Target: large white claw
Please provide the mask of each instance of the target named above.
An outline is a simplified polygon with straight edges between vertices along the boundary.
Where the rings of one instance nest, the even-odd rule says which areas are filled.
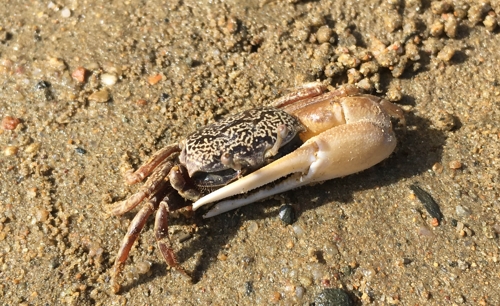
[[[204,217],[208,218],[294,188],[315,182],[319,182],[355,173],[371,167],[385,159],[392,153],[396,145],[396,138],[389,122],[385,120],[363,121],[354,122],[334,127],[306,141],[300,148],[268,165],[236,181],[201,198],[192,205],[195,210],[207,204],[225,199],[240,194],[249,193],[245,197],[222,201],[216,204]],[[270,185],[253,192],[248,192],[266,185]]]

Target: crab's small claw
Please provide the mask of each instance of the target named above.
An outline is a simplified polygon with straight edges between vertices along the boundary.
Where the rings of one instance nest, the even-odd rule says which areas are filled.
[[[223,200],[214,206],[204,217],[208,218],[282,192],[308,184],[344,176],[367,169],[387,158],[393,151],[396,145],[396,139],[390,120],[391,115],[398,117],[403,121],[402,115],[397,107],[389,102],[377,98],[373,96],[357,96],[344,99],[333,109],[340,111],[344,122],[328,129],[309,139],[299,148],[293,152],[258,170],[236,181],[201,198],[192,205],[194,210],[206,204]],[[224,200],[230,197],[246,193],[245,197]]]

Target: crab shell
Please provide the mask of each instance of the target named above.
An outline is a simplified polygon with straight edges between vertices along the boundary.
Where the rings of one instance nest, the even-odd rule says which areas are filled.
[[[181,144],[182,151],[179,156],[180,164],[185,167],[195,186],[212,190],[225,185],[239,177],[255,170],[293,151],[303,143],[297,135],[305,130],[297,118],[280,109],[272,108],[261,108],[248,110],[231,116],[197,131],[190,135]]]

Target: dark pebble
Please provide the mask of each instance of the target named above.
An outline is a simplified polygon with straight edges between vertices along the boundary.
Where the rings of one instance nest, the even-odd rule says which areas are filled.
[[[353,304],[347,293],[340,289],[330,288],[324,290],[315,298],[314,303],[315,306],[349,306]]]
[[[285,223],[290,225],[294,223],[295,221],[295,213],[293,208],[292,205],[287,204],[282,206],[281,206],[279,210],[279,218]]]
[[[38,90],[46,89],[50,87],[50,83],[46,81],[42,81],[44,80],[40,81],[35,85],[35,88]]]
[[[75,149],[76,153],[77,153],[82,155],[87,153],[87,151],[85,149],[78,147],[76,148]]]
[[[410,188],[415,194],[419,200],[420,200],[427,211],[431,216],[431,217],[435,218],[439,221],[441,221],[443,217],[443,214],[442,214],[438,205],[431,196],[431,195],[422,189],[418,186],[414,184],[410,186]]]
[[[353,273],[353,269],[349,266],[344,266],[341,271],[341,273],[345,275],[345,276],[349,276]]]
[[[163,102],[167,101],[170,97],[167,93],[162,93],[160,97],[161,101]]]
[[[247,296],[250,296],[254,291],[253,287],[253,283],[251,281],[247,281],[245,284],[245,292]]]

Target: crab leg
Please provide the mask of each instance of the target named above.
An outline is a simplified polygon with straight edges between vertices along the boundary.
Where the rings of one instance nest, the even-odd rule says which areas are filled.
[[[204,216],[208,218],[279,193],[308,184],[344,176],[367,169],[387,158],[392,152],[396,145],[396,138],[391,126],[390,115],[396,116],[403,122],[402,114],[397,106],[372,96],[359,96],[354,98],[347,98],[334,106],[335,111],[340,111],[344,121],[343,124],[332,127],[309,139],[297,150],[254,172],[230,184],[203,197],[193,204],[194,210],[206,204],[226,199],[239,194],[243,194],[258,188],[264,187],[242,198],[219,202]],[[269,189],[263,186],[276,182]]]
[[[156,168],[143,186],[133,195],[126,200],[120,202],[114,205],[110,208],[110,213],[114,215],[121,215],[131,210],[141,203],[144,199],[154,194],[158,191],[162,189],[167,183],[164,179],[167,175],[173,166],[173,162],[169,160],[163,160]]]
[[[154,155],[149,158],[149,160],[138,169],[136,171],[130,170],[125,173],[125,180],[128,185],[132,185],[143,180],[143,179],[151,174],[158,166],[160,164],[167,158],[174,153],[181,151],[178,145],[169,145],[157,151]]]
[[[155,210],[162,195],[157,195],[149,200],[139,211],[131,222],[117,254],[113,268],[111,272],[111,285],[112,289],[116,294],[120,289],[120,282],[118,278],[129,255],[131,249],[133,245],[138,238],[145,224],[149,217]]]
[[[178,203],[182,203],[184,204],[177,207],[172,207],[172,211],[173,210],[190,205],[183,199],[181,199],[179,195],[175,192],[170,192],[160,203],[155,218],[155,236],[157,243],[159,249],[164,259],[169,266],[170,267],[180,272],[180,273],[188,278],[191,278],[187,273],[178,263],[173,250],[169,236],[168,229],[168,220],[171,209],[169,206]]]

